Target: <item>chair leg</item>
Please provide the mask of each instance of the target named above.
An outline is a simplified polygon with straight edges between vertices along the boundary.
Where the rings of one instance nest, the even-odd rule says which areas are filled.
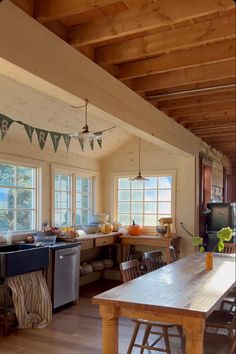
[[[140,323],[138,322],[136,322],[135,325],[132,336],[130,342],[127,352],[127,354],[131,354],[136,338],[140,327]]]
[[[146,327],[142,342],[142,346],[143,346],[147,343],[149,335],[150,335],[150,333],[152,326],[150,325],[146,325]],[[140,351],[140,354],[143,354],[144,350],[144,349],[143,347]]]
[[[185,345],[185,340],[183,332],[183,330],[182,326],[177,325],[177,329],[180,337],[181,342],[181,346],[184,351]]]
[[[164,327],[163,328],[163,334],[166,348],[166,352],[167,354],[171,354],[169,339],[168,334],[168,329]]]

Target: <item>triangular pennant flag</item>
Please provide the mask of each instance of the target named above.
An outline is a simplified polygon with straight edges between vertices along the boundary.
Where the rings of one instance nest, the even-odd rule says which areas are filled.
[[[61,133],[54,132],[50,132],[51,139],[53,144],[54,150],[56,153],[59,143],[60,139],[62,135]]]
[[[80,144],[82,151],[84,151],[84,139],[80,138],[78,138],[78,140]]]
[[[30,142],[32,142],[32,138],[33,134],[35,128],[29,125],[23,123],[25,130],[29,138]]]
[[[11,125],[11,124],[15,121],[10,118],[4,115],[0,114],[0,125],[1,137],[2,141],[5,137],[7,132]]]
[[[62,133],[63,137],[67,150],[68,151],[70,143],[71,137],[71,136],[67,134],[63,134]]]
[[[97,139],[98,144],[101,149],[102,147],[102,138],[98,138],[100,139]]]
[[[41,129],[35,128],[37,134],[39,146],[40,146],[40,147],[42,151],[44,147],[47,139],[48,133],[49,132]]]
[[[89,141],[91,149],[93,150],[94,148],[94,140],[91,140]]]

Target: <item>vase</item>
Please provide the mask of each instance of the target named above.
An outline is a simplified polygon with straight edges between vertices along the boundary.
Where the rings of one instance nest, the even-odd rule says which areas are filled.
[[[205,262],[205,266],[206,270],[212,270],[213,268],[213,254],[212,252],[208,252],[206,253]]]

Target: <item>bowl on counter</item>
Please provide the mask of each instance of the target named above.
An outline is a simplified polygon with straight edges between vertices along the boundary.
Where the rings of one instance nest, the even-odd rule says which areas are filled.
[[[167,232],[167,226],[157,225],[156,228],[157,234],[161,236],[164,236]]]
[[[86,234],[92,234],[96,233],[100,231],[100,225],[94,224],[90,224],[86,225],[82,225],[82,230],[86,232]]]

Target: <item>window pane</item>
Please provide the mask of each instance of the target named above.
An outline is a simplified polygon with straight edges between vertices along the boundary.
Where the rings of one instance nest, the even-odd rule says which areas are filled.
[[[33,224],[34,224],[33,219],[33,213],[32,211],[24,210],[20,210],[22,211],[17,211],[17,220],[16,229],[17,231],[26,230],[31,230],[35,228]]]
[[[89,205],[89,199],[88,195],[84,194],[82,194],[82,201],[81,202],[82,208],[88,209]]]
[[[157,190],[145,190],[145,201],[156,201],[157,199]]]
[[[14,178],[15,174],[14,170],[14,166],[6,165],[0,165],[0,186],[13,186],[14,184]]]
[[[81,193],[77,193],[76,196],[76,198],[77,202],[81,202],[82,196],[81,198]]]
[[[0,233],[6,231],[12,227],[12,222],[14,218],[13,215],[13,210],[0,210]]]
[[[60,175],[61,174],[57,173],[55,175],[55,190],[60,190]]]
[[[121,189],[130,189],[130,180],[127,178],[119,178],[118,181],[118,188]]]
[[[81,185],[82,183],[82,192],[87,193],[89,192],[89,182],[88,178],[82,178]]]
[[[134,213],[142,213],[143,211],[143,203],[141,202],[135,202],[131,203],[131,212]]]
[[[60,210],[60,218],[61,226],[69,226],[71,224],[70,219],[71,221],[70,215],[70,211],[68,210]]]
[[[143,191],[141,190],[132,190],[131,193],[131,199],[135,201],[143,201]]]
[[[20,209],[28,209],[26,208],[32,209],[34,208],[33,195],[33,191],[31,190],[18,189],[16,192],[17,192],[17,208]]]
[[[145,202],[144,206],[145,208],[144,212],[147,213],[151,213],[155,214],[157,211],[157,203],[153,202]]]
[[[167,188],[171,189],[172,182],[172,178],[171,176],[168,176],[164,177],[160,177],[158,178],[159,184],[159,188],[165,188],[169,189]]]
[[[171,201],[171,190],[159,190],[158,193],[158,200],[161,201]]]
[[[143,181],[133,180],[135,181],[131,181],[131,189],[143,189],[144,184]]]
[[[77,176],[76,179],[76,190],[80,192],[82,191],[82,189],[81,186],[82,188],[81,183],[81,177]]]
[[[59,210],[55,210],[55,225],[57,226],[61,226],[60,217],[60,211]]]
[[[161,202],[159,203],[158,204],[158,212],[161,214],[171,214],[171,203],[165,203]]]
[[[14,191],[13,189],[5,188],[0,188],[0,209],[8,209],[14,208]]]
[[[25,187],[32,188],[34,187],[34,171],[32,168],[24,167],[16,167],[16,178],[17,186],[21,187]]]
[[[70,187],[70,176],[62,175],[61,173],[61,184],[60,189],[64,191],[69,191]]]
[[[156,188],[157,188],[157,177],[149,177],[147,178],[149,179],[144,182],[145,184],[145,189]]]
[[[144,218],[144,225],[149,226],[156,226],[157,224],[157,216],[155,215],[145,215]]]
[[[131,216],[131,220],[133,221],[134,219],[136,225],[137,224],[143,225],[143,216],[140,214],[136,214],[132,213]]]
[[[128,202],[119,202],[118,205],[118,212],[121,213],[129,213],[130,211],[130,203]]]
[[[130,199],[130,191],[122,190],[120,192],[119,190],[118,197],[119,201],[129,201]]]
[[[130,225],[130,223],[131,223],[129,214],[118,214],[118,220],[124,225]]]
[[[60,193],[61,199],[60,208],[67,209],[65,208],[69,208],[70,204],[70,195],[66,192],[62,192]]]
[[[82,225],[81,217],[81,213],[77,212],[76,215],[76,225]]]
[[[60,204],[61,202],[60,199],[61,201],[60,196],[60,192],[55,192],[55,207],[56,209],[60,208]]]
[[[88,224],[88,211],[86,210],[82,210],[82,214],[81,216],[82,222],[82,226],[84,224]]]

